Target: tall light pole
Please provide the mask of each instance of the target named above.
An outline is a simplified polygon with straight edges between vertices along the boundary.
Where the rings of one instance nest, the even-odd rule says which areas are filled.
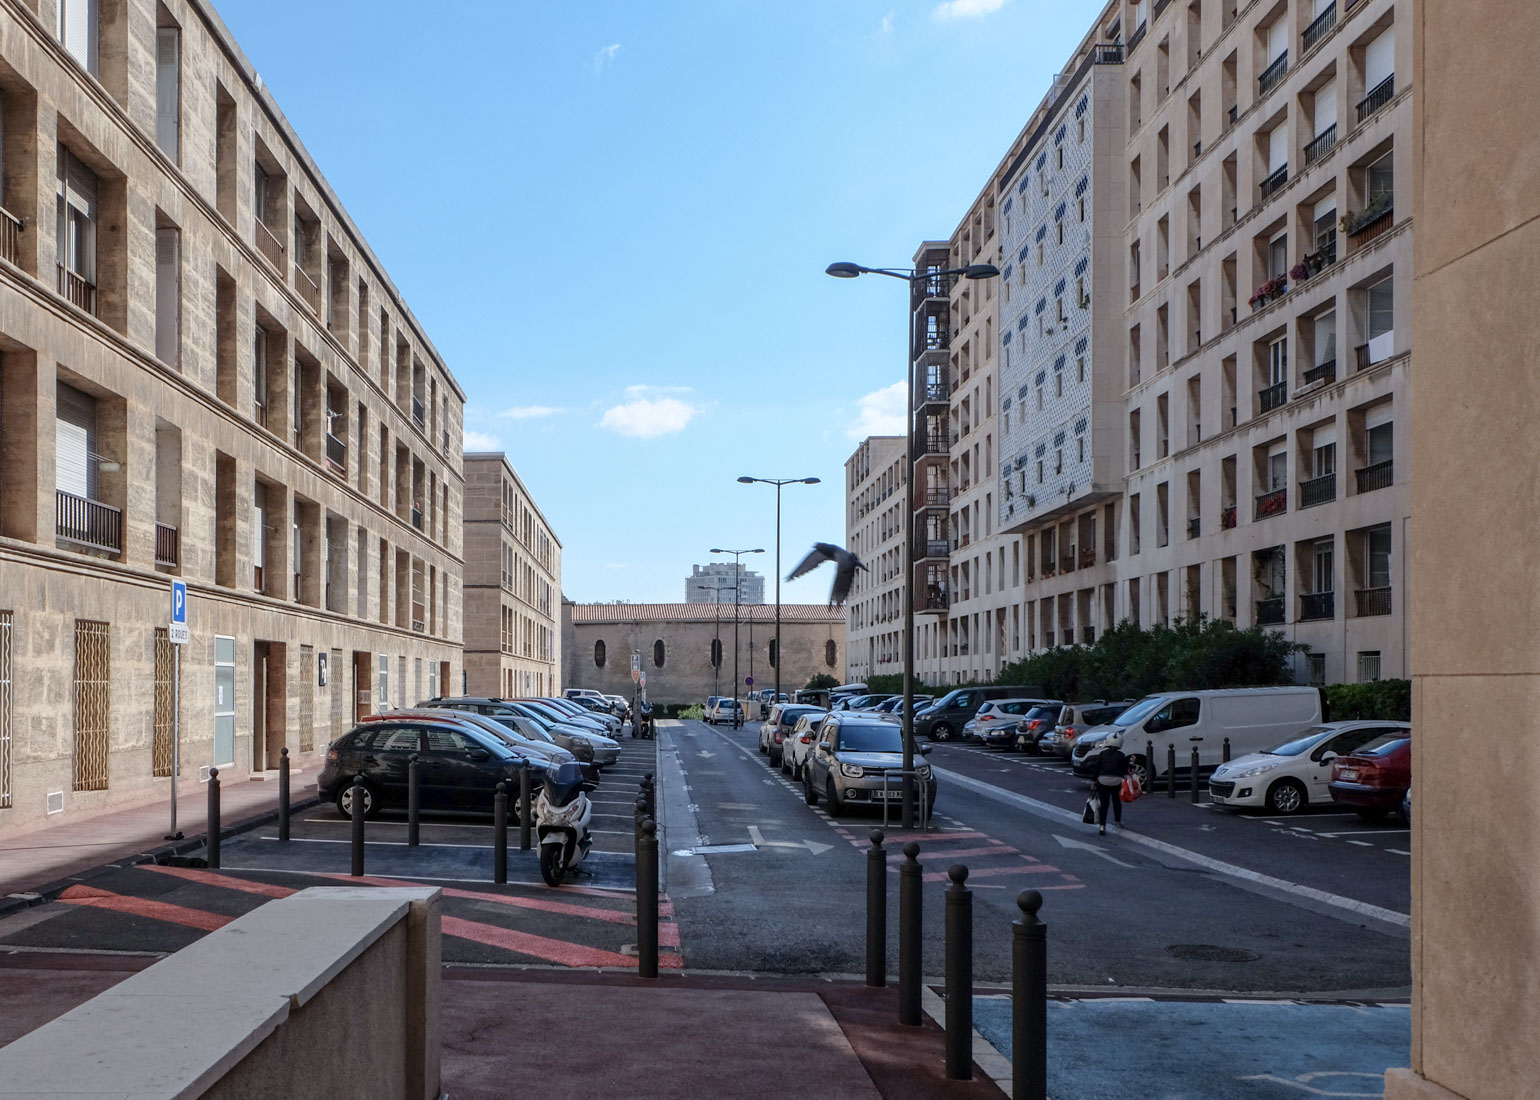
[[[905,535],[903,551],[904,574],[904,660],[902,713],[903,749],[902,828],[912,828],[914,823],[914,755],[915,749],[913,703],[914,657],[914,553],[915,387],[914,366],[916,350],[913,317],[913,288],[928,281],[955,276],[976,280],[999,277],[999,270],[992,264],[974,264],[956,268],[929,270],[872,268],[848,262],[835,262],[826,267],[826,275],[850,280],[864,274],[879,274],[906,282],[911,288],[908,330],[906,408],[906,484]]]
[[[775,593],[775,611],[774,668],[774,702],[779,702],[781,691],[780,671],[782,662],[780,629],[781,623],[781,489],[783,485],[794,484],[814,485],[821,483],[818,477],[787,479],[760,478],[741,475],[736,481],[746,484],[762,483],[774,485],[776,489]]]
[[[714,548],[709,551],[713,554],[730,555],[734,556],[735,579],[738,583],[734,586],[735,596],[734,631],[734,651],[733,698],[736,704],[739,686],[739,617],[741,602],[742,575],[739,560],[742,555],[765,553],[762,548],[739,550],[730,550]]]
[[[714,608],[714,636],[715,648],[712,661],[713,667],[713,696],[719,695],[720,650],[720,621],[719,614],[720,592],[726,590],[736,590],[736,586],[723,586],[719,584],[714,586],[700,585],[695,586],[698,591],[709,591],[715,593],[713,600]]]

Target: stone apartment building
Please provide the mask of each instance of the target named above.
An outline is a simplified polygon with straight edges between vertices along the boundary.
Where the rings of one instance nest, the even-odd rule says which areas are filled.
[[[560,642],[561,544],[504,453],[466,453],[463,457],[465,500],[464,504],[465,688],[469,694],[507,697],[556,694],[562,687],[562,658]]]
[[[876,436],[865,439],[846,462],[846,546],[869,567],[856,573],[848,605],[844,682],[860,681],[876,674],[902,674],[903,587],[902,582],[906,495],[906,448],[904,436]]]
[[[920,271],[990,261],[1002,269],[997,297],[966,281],[917,283],[911,329],[915,374],[916,672],[929,683],[989,679],[1007,661],[1058,644],[1087,643],[1124,618],[1145,624],[1201,615],[1280,630],[1308,647],[1296,671],[1303,682],[1336,682],[1406,675],[1404,542],[1410,501],[1404,438],[1408,413],[1410,212],[1394,203],[1396,166],[1408,150],[1412,92],[1394,73],[1409,70],[1411,0],[1282,0],[1244,4],[1107,3],[949,241],[923,243],[915,261]]]
[[[167,796],[173,769],[173,717],[179,718],[180,787],[190,797],[212,766],[233,781],[276,767],[282,747],[303,771],[318,769],[327,741],[365,712],[409,702],[460,676],[461,415],[465,396],[227,29],[202,0],[0,1],[0,539],[0,835]],[[190,633],[174,686],[168,588],[173,577],[188,584]]]

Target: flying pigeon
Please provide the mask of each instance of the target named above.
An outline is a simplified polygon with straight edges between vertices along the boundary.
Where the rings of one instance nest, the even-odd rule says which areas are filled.
[[[809,573],[827,560],[836,563],[836,570],[828,606],[844,605],[853,585],[855,571],[869,569],[853,553],[839,546],[821,542],[815,544],[809,554],[787,575],[787,580],[792,580]]]

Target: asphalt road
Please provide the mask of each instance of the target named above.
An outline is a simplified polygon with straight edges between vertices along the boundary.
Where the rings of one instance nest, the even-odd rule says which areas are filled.
[[[947,866],[966,864],[974,907],[975,975],[980,982],[1009,980],[1010,923],[1017,917],[1016,894],[1029,887],[1044,892],[1042,918],[1050,924],[1049,982],[1070,988],[1204,990],[1381,999],[1409,993],[1409,874],[1405,834],[1315,812],[1283,823],[1236,816],[1157,793],[1126,808],[1130,831],[1102,838],[1078,819],[1087,788],[1063,766],[944,744],[929,757],[940,778],[935,832],[917,835],[924,874],[925,971],[938,976],[943,966],[942,917]],[[880,823],[881,810],[858,807],[838,821],[804,803],[801,790],[757,753],[758,724],[737,731],[688,721],[659,729],[667,888],[677,907],[684,956],[690,969],[853,974],[864,970],[866,832]],[[896,971],[897,875],[889,872],[889,966]],[[904,839],[894,827],[886,842],[895,866]]]

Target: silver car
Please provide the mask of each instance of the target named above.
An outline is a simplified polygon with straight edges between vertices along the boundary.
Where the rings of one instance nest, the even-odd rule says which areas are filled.
[[[886,774],[902,770],[902,730],[900,724],[861,714],[835,712],[823,721],[802,771],[806,804],[815,806],[821,796],[827,801],[830,815],[839,816],[852,804],[871,805],[901,799],[901,781]],[[916,763],[916,775],[927,782],[927,816],[934,805],[937,789],[929,764]],[[930,745],[919,746],[920,753],[928,753]]]
[[[784,735],[781,747],[780,765],[782,772],[791,775],[793,779],[800,779],[813,744],[819,739],[819,727],[829,712],[821,709],[816,709],[796,717],[794,726]]]

